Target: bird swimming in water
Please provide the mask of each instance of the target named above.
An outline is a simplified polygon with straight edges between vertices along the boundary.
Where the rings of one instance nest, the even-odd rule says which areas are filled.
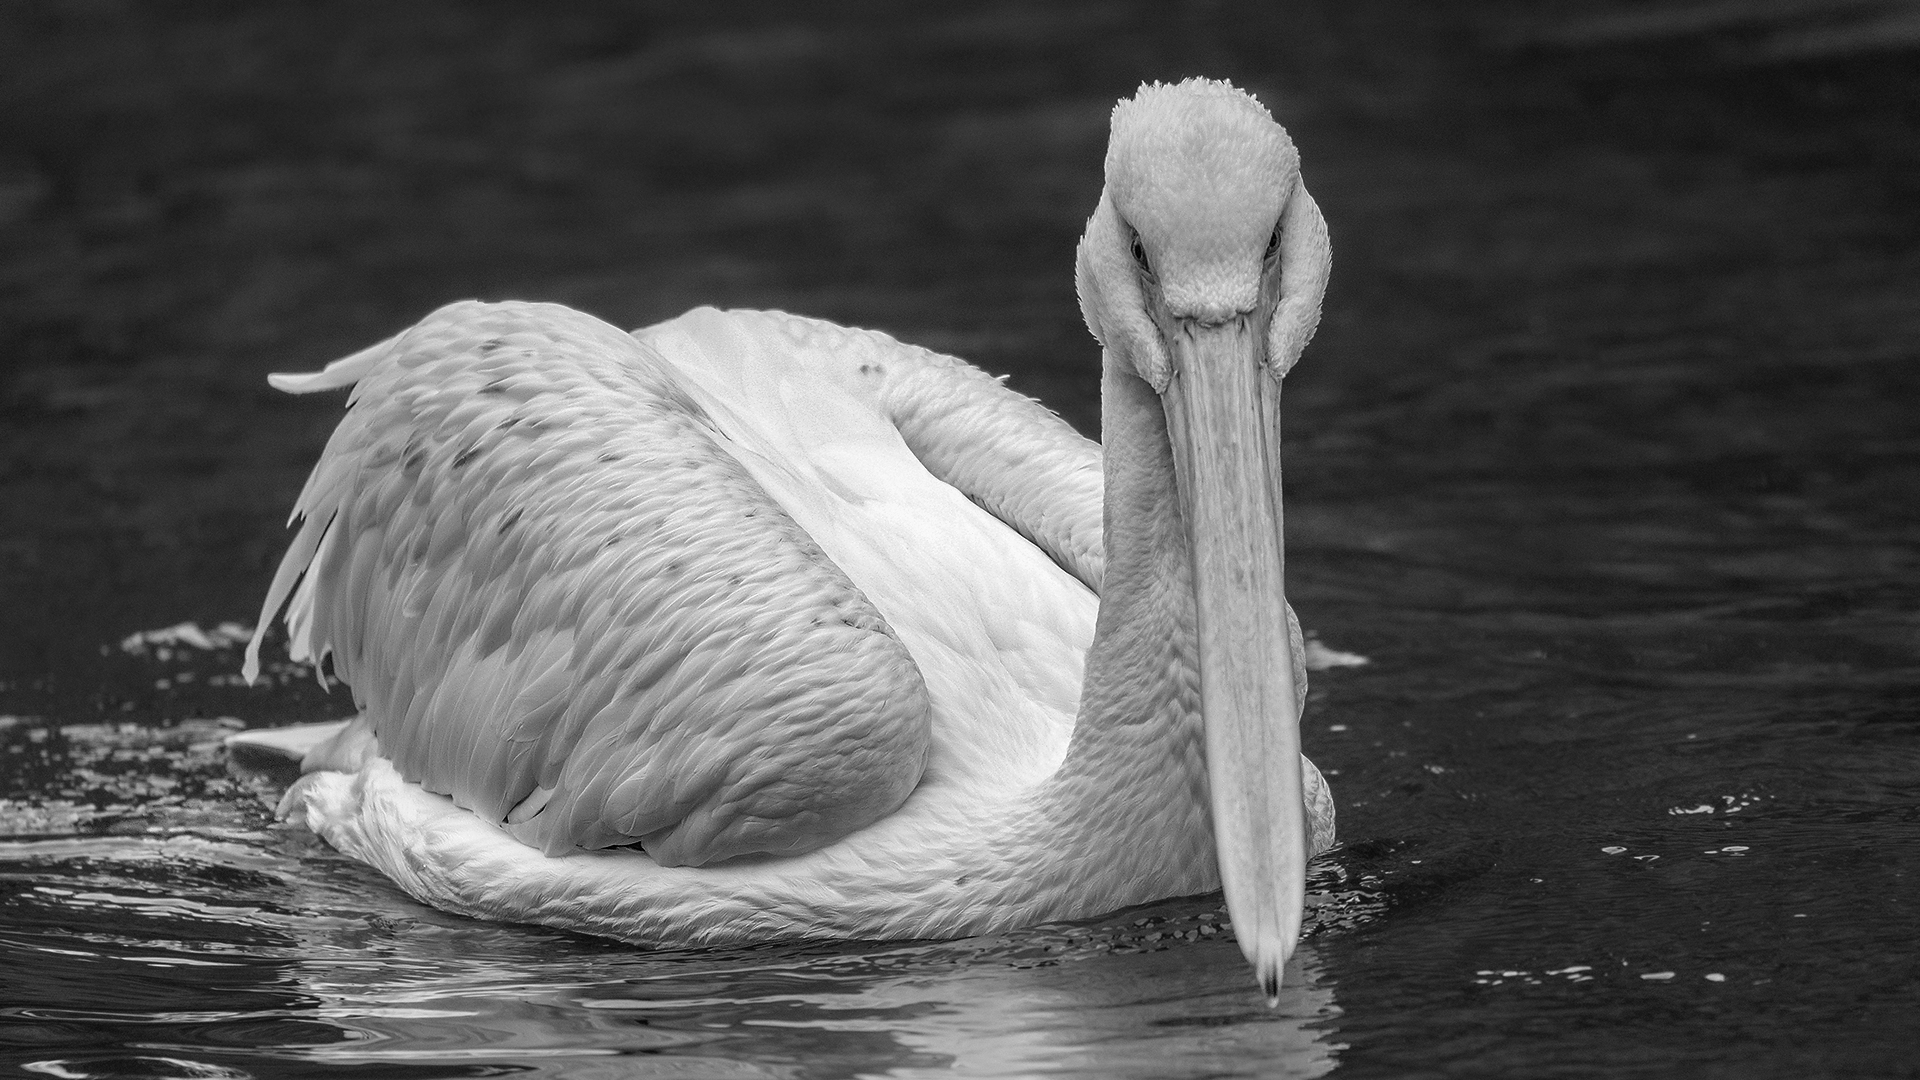
[[[1077,248],[1076,282],[1084,319],[1102,348],[1102,446],[968,364],[870,332],[780,313],[701,309],[631,334],[557,304],[460,302],[318,373],[272,377],[291,393],[352,387],[346,412],[296,503],[299,530],[270,587],[244,670],[257,677],[261,636],[283,608],[293,659],[330,663],[361,711],[349,722],[240,734],[233,742],[302,763],[280,809],[430,905],[473,916],[536,923],[662,946],[804,937],[923,938],[982,934],[1223,888],[1236,937],[1270,1000],[1300,931],[1307,859],[1333,842],[1333,803],[1298,741],[1305,690],[1303,638],[1284,597],[1279,417],[1282,378],[1314,334],[1329,268],[1328,236],[1289,137],[1254,98],[1220,81],[1146,85],[1114,109],[1102,197]]]

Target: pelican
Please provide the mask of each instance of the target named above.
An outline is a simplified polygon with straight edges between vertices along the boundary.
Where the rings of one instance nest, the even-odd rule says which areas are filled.
[[[257,677],[261,636],[283,608],[292,659],[331,664],[361,710],[351,721],[237,738],[302,763],[279,809],[427,903],[468,916],[537,923],[648,944],[691,945],[797,937],[918,938],[978,935],[1223,888],[1237,939],[1270,1001],[1300,932],[1306,861],[1333,841],[1332,800],[1298,742],[1305,681],[1301,632],[1284,597],[1279,417],[1281,381],[1315,331],[1330,261],[1325,223],[1301,180],[1296,147],[1257,99],[1221,81],[1145,85],[1113,110],[1104,191],[1076,251],[1083,318],[1101,346],[1104,448],[976,368],[880,334],[775,312],[701,310],[631,333],[556,304],[459,302],[319,373],[271,377],[291,393],[352,387],[346,412],[295,504],[299,529],[271,584],[244,669]]]

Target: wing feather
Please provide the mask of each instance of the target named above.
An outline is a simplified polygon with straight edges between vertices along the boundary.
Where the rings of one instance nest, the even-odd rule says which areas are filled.
[[[699,310],[635,333],[644,340],[677,334],[708,338],[727,323],[745,333],[785,338],[796,362],[876,407],[891,423],[928,472],[957,489],[1033,543],[1097,594],[1104,573],[1102,452],[1099,444],[1082,436],[1043,404],[1007,388],[1002,381],[960,359],[903,343],[886,334],[780,312]]]
[[[659,862],[697,864],[751,852],[802,852],[890,813],[917,783],[930,741],[927,689],[905,648],[876,610],[716,441],[714,426],[657,352],[600,321],[555,305],[458,303],[438,311],[405,333],[312,374],[275,380],[295,392],[353,385],[347,412],[296,504],[301,527],[269,590],[261,627],[290,599],[294,654],[331,660],[368,715],[382,751],[407,777],[445,794],[547,851],[642,842]],[[257,672],[258,634],[248,650],[248,675]]]

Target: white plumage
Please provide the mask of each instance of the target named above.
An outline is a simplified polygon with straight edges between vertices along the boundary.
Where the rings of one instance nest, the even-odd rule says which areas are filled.
[[[664,944],[800,935],[935,936],[984,932],[1221,887],[1223,868],[1242,941],[1270,994],[1298,924],[1298,878],[1307,854],[1331,843],[1331,802],[1292,732],[1306,693],[1300,636],[1279,592],[1277,381],[1310,335],[1325,277],[1325,237],[1285,135],[1251,99],[1218,83],[1144,89],[1117,110],[1108,189],[1079,252],[1082,305],[1104,346],[1106,455],[1049,412],[965,363],[870,333],[779,313],[699,311],[631,334],[558,305],[458,303],[316,375],[274,377],[293,393],[353,387],[348,409],[294,509],[302,524],[264,603],[261,629],[284,607],[295,659],[330,657],[363,713],[324,736],[243,735],[304,758],[282,809],[426,901],[449,909]]]

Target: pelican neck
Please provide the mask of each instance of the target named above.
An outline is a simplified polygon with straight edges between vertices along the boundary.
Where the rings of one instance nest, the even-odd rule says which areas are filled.
[[[1172,873],[1182,880],[1177,892],[1205,886],[1215,876],[1197,673],[1196,622],[1189,542],[1176,489],[1173,458],[1162,401],[1152,388],[1109,354],[1102,375],[1105,578],[1074,731],[1065,761],[1037,795],[1040,814],[1058,832],[1051,845],[1079,842],[1095,860],[1106,845],[1124,845],[1124,859],[1145,878]]]

